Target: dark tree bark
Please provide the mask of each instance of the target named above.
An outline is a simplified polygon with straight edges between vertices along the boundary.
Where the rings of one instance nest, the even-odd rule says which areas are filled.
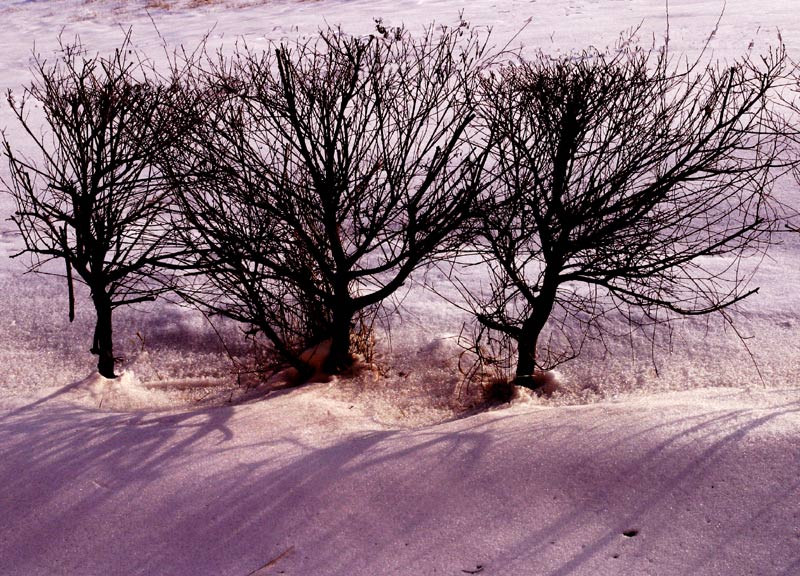
[[[96,323],[91,353],[99,357],[97,366],[99,374],[107,378],[116,378],[115,369],[115,359],[113,350],[112,307],[110,298],[100,288],[92,291],[92,298],[96,313]]]
[[[518,334],[518,359],[515,371],[515,382],[519,385],[531,388],[536,388],[535,372],[540,368],[537,364],[537,347],[540,335],[546,324],[555,305],[557,297],[555,291],[551,290],[548,294],[543,293],[534,299],[531,306],[531,311],[522,324]]]
[[[332,321],[330,329],[331,346],[323,367],[327,373],[336,374],[348,369],[352,363],[352,357],[350,353],[350,341],[351,327],[355,314],[354,306],[348,294],[333,305]]]

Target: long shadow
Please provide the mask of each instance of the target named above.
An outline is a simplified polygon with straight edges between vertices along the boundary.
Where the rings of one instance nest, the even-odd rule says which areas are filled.
[[[683,506],[688,514],[692,507],[705,505],[704,498],[713,496],[714,483],[737,482],[739,478],[727,478],[716,467],[731,464],[725,459],[742,449],[748,435],[775,419],[800,412],[800,402],[793,402],[765,416],[755,418],[751,410],[725,410],[715,415],[702,414],[655,426],[634,427],[630,434],[612,434],[620,439],[609,444],[598,437],[598,453],[587,455],[566,466],[567,476],[573,474],[582,479],[572,501],[579,505],[520,540],[516,546],[502,554],[518,574],[545,574],[555,576],[602,573],[639,574],[652,570],[657,574],[705,574],[705,568],[721,563],[729,565],[725,571],[708,573],[749,574],[754,568],[754,557],[738,566],[733,560],[737,555],[731,542],[719,541],[702,530],[707,527],[683,518]],[[784,480],[789,477],[791,482],[775,487],[761,502],[744,501],[739,508],[749,510],[742,516],[752,523],[748,536],[758,536],[758,530],[764,526],[758,519],[782,510],[784,519],[793,511],[796,519],[800,513],[800,480],[791,473],[800,462],[800,448],[795,439],[788,457],[782,456]],[[549,555],[550,545],[574,539],[574,533],[581,533],[582,543],[566,553],[560,552],[557,562],[542,563],[537,570],[530,570],[532,558]],[[796,562],[800,556],[799,542],[787,522],[782,548],[792,550],[791,557],[778,559],[784,562]],[[639,437],[664,437],[640,455],[635,448]],[[676,543],[676,535],[682,536],[689,550],[663,550],[662,542]],[[665,555],[673,557],[677,565],[654,567],[653,563],[664,560]],[[775,547],[769,536],[759,556],[767,556]],[[732,514],[729,509],[708,511],[709,516]],[[664,435],[662,430],[681,424],[679,432]],[[583,531],[583,524],[596,524],[600,527]],[[622,533],[635,529],[635,534],[629,538]],[[759,574],[778,573],[767,571],[761,566]],[[609,458],[605,453],[616,454],[622,458]],[[782,445],[771,451],[786,450]],[[663,511],[661,519],[654,511]]]
[[[744,574],[757,568],[758,555],[737,565],[737,545],[753,534],[724,530],[720,534],[737,538],[726,545],[717,534],[687,533],[699,527],[673,506],[713,496],[709,482],[727,482],[731,491],[750,484],[730,477],[737,456],[759,449],[767,459],[778,450],[790,450],[788,459],[800,464],[798,446],[750,444],[751,435],[777,418],[798,416],[800,401],[765,414],[746,410],[728,410],[670,419],[662,424],[648,413],[598,416],[600,408],[587,408],[588,418],[569,418],[571,425],[559,425],[560,410],[482,415],[418,431],[378,430],[353,434],[302,432],[302,415],[284,415],[300,428],[262,421],[265,416],[280,417],[275,411],[233,407],[167,415],[104,414],[55,403],[22,411],[0,421],[0,573],[47,574],[59,565],[81,574],[276,574],[343,575],[360,574],[461,574],[480,569],[480,574],[655,574],[710,573]],[[793,470],[782,470],[774,481],[785,483],[780,491],[751,492],[744,519],[765,525],[800,513],[799,483]],[[773,574],[787,574],[800,560],[797,541],[788,540],[770,548],[782,555]],[[701,542],[670,564],[665,549],[678,531]],[[622,530],[638,529],[636,537],[625,539]]]
[[[224,445],[233,442],[233,433],[227,425],[234,409],[222,408],[188,412],[150,415],[142,413],[106,413],[55,401],[74,388],[78,382],[32,403],[10,411],[0,418],[0,523],[0,546],[7,550],[0,552],[0,573],[26,573],[17,564],[36,563],[44,544],[60,533],[67,534],[93,516],[93,510],[103,510],[107,502],[117,501],[110,520],[124,520],[127,502],[114,499],[119,490],[136,498],[134,487],[144,487],[158,482],[177,467],[191,465],[189,456],[197,445],[211,441]],[[122,516],[115,519],[118,509]]]
[[[0,422],[11,419],[21,414],[35,409],[47,403],[59,398],[80,387],[86,380],[79,380],[60,388],[56,389],[55,391],[34,401],[12,409],[5,413],[0,415]]]

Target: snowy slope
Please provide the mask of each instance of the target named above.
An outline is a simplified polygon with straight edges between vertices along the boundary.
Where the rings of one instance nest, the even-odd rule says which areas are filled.
[[[465,318],[426,290],[411,285],[382,352],[385,375],[320,384],[235,405],[223,402],[236,389],[227,356],[204,318],[162,302],[121,312],[115,330],[128,373],[114,384],[91,375],[93,359],[86,351],[94,315],[80,291],[77,322],[67,323],[64,286],[58,278],[21,276],[25,262],[6,258],[21,247],[11,223],[5,220],[13,206],[0,196],[0,495],[0,574],[353,575],[407,574],[578,575],[800,575],[800,341],[797,287],[800,283],[800,240],[788,237],[761,266],[753,282],[762,290],[734,315],[759,369],[736,335],[720,321],[687,321],[658,336],[659,348],[623,338],[588,347],[583,358],[564,367],[564,389],[551,400],[518,399],[512,407],[452,421],[452,394],[459,381],[457,335]],[[59,31],[67,41],[78,35],[89,50],[112,49],[131,25],[136,46],[158,60],[162,44],[195,46],[210,29],[210,46],[230,46],[242,36],[251,46],[312,33],[327,22],[358,34],[371,31],[373,17],[415,28],[434,20],[454,23],[461,9],[473,24],[491,26],[497,46],[510,42],[557,53],[613,44],[620,31],[638,26],[641,41],[662,43],[668,28],[671,50],[695,56],[707,42],[714,58],[730,59],[762,50],[782,39],[796,60],[800,55],[800,20],[793,2],[734,0],[522,0],[472,2],[409,0],[144,1],[0,1],[0,88],[17,90],[27,81],[31,50],[52,56]],[[1,102],[0,123],[12,138],[18,133],[5,102]],[[777,191],[785,201],[798,201],[795,181],[786,180]],[[219,328],[233,343],[238,328],[223,324]]]
[[[324,384],[251,405],[165,414],[109,414],[54,400],[5,412],[0,417],[0,494],[2,498],[0,573],[26,575],[280,574],[362,576],[482,573],[488,575],[647,575],[792,576],[800,573],[800,444],[800,390],[761,392],[720,389],[669,394],[600,405],[550,409],[528,404],[417,430],[382,427],[357,407],[332,399]]]

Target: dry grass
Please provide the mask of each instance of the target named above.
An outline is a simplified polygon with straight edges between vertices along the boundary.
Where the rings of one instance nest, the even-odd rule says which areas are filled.
[[[482,391],[483,400],[487,405],[491,406],[499,404],[507,404],[515,397],[515,386],[511,380],[504,378],[492,378],[483,384]]]
[[[260,5],[268,4],[271,0],[146,0],[143,7],[148,10],[194,9],[219,6],[226,8],[243,8]],[[104,4],[122,4],[122,6],[112,7],[116,12],[120,8],[130,8],[124,6],[124,3],[116,2],[112,0],[83,0],[83,4],[89,6],[89,5],[96,6]]]
[[[228,0],[148,0],[145,4],[145,9],[159,9],[168,10],[175,7],[186,8],[195,8],[221,4],[225,5],[229,3]]]
[[[202,8],[216,6],[221,6],[227,8],[244,8],[259,5],[267,4],[269,0],[147,0],[144,7],[149,10],[158,10],[185,9]]]

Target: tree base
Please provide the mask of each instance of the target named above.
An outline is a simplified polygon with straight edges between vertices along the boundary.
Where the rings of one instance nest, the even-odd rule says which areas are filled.
[[[560,388],[561,383],[557,372],[552,370],[544,371],[537,370],[531,375],[518,376],[513,380],[514,385],[520,386],[531,390],[540,395],[550,395]]]
[[[97,367],[98,373],[105,378],[109,379],[113,379],[117,378],[114,369],[116,361],[112,354],[109,359],[109,354],[100,351],[93,347],[90,352],[95,355],[99,356]]]

